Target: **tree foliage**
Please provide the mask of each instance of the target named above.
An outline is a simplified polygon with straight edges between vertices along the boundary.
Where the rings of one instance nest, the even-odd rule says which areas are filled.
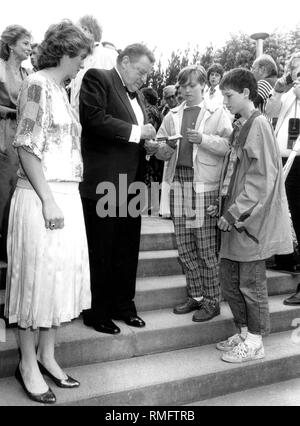
[[[151,85],[157,92],[161,99],[164,86],[171,84],[176,84],[178,72],[185,66],[193,64],[201,64],[206,69],[214,62],[220,63],[226,71],[236,67],[244,67],[250,69],[253,62],[256,56],[256,43],[248,34],[241,33],[231,34],[230,37],[221,48],[215,49],[212,44],[206,47],[204,52],[200,52],[198,46],[194,47],[193,50],[189,47],[182,51],[181,50],[173,51],[167,63],[167,67],[163,69],[161,61],[157,63],[147,81],[147,85]],[[286,62],[293,52],[300,50],[300,24],[294,29],[287,31],[289,32],[276,31],[269,36],[264,42],[264,53],[269,54],[273,57],[278,66],[280,75],[282,74]]]
[[[215,62],[219,62],[224,68],[225,71],[229,70],[236,67],[241,67],[250,68],[255,58],[256,46],[255,41],[250,38],[247,34],[241,33],[232,34],[230,39],[226,42],[225,46],[217,50],[213,59]]]

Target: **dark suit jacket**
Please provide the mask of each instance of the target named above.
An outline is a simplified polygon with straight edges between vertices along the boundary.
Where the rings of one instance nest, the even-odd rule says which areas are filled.
[[[96,188],[99,183],[105,181],[112,182],[118,188],[119,174],[127,174],[128,187],[133,181],[142,180],[146,153],[142,143],[137,144],[128,142],[132,128],[132,124],[138,124],[126,91],[120,78],[115,69],[109,70],[89,69],[83,79],[80,94],[80,119],[82,126],[82,152],[84,164],[84,178],[80,190],[83,197],[97,199]],[[146,123],[146,115],[144,107],[138,94],[138,101],[143,111]]]

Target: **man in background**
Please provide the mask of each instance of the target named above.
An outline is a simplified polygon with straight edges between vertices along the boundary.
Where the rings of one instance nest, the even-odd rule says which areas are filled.
[[[163,90],[163,98],[162,103],[163,101],[163,107],[161,111],[163,116],[166,116],[170,109],[174,108],[177,106],[176,87],[175,85],[167,85]]]
[[[274,60],[271,56],[266,54],[261,54],[254,62],[251,70],[257,82],[257,96],[254,102],[255,107],[257,107],[264,115],[265,113],[266,104],[271,95],[272,90],[276,82],[277,78],[277,66]]]
[[[108,70],[112,68],[116,65],[116,61],[118,54],[117,50],[113,49],[110,47],[105,47],[101,44],[102,34],[102,27],[93,15],[85,15],[79,19],[78,25],[92,41],[94,45],[93,53],[87,57],[84,64],[84,68],[79,71],[75,79],[72,80],[70,87],[71,91],[70,100],[71,104],[79,116],[79,93],[83,77],[87,70],[91,68],[106,69]]]

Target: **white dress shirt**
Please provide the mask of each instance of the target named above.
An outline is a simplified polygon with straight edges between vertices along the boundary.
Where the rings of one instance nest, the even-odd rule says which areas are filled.
[[[143,112],[136,98],[132,99],[130,97],[128,93],[127,94],[127,95],[132,107],[138,123],[138,125],[132,125],[132,129],[131,134],[129,140],[129,142],[138,143],[140,142],[142,129],[141,128],[144,124],[144,117]],[[126,86],[122,77],[117,68],[115,66],[115,69],[119,76],[125,88],[125,86]]]

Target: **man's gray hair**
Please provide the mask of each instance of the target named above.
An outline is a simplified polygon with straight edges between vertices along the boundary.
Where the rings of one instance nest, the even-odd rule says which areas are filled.
[[[153,53],[146,45],[138,43],[136,43],[128,46],[122,51],[120,52],[118,57],[117,60],[118,64],[120,64],[125,56],[129,56],[130,62],[136,62],[142,56],[147,56],[149,60],[152,64],[155,62],[155,58]]]
[[[272,57],[273,56],[271,56],[267,54],[261,54],[255,61],[255,63],[257,63],[259,67],[265,67],[266,73],[267,71],[267,76],[265,77],[273,77],[277,76],[278,72],[278,71],[276,63]]]

